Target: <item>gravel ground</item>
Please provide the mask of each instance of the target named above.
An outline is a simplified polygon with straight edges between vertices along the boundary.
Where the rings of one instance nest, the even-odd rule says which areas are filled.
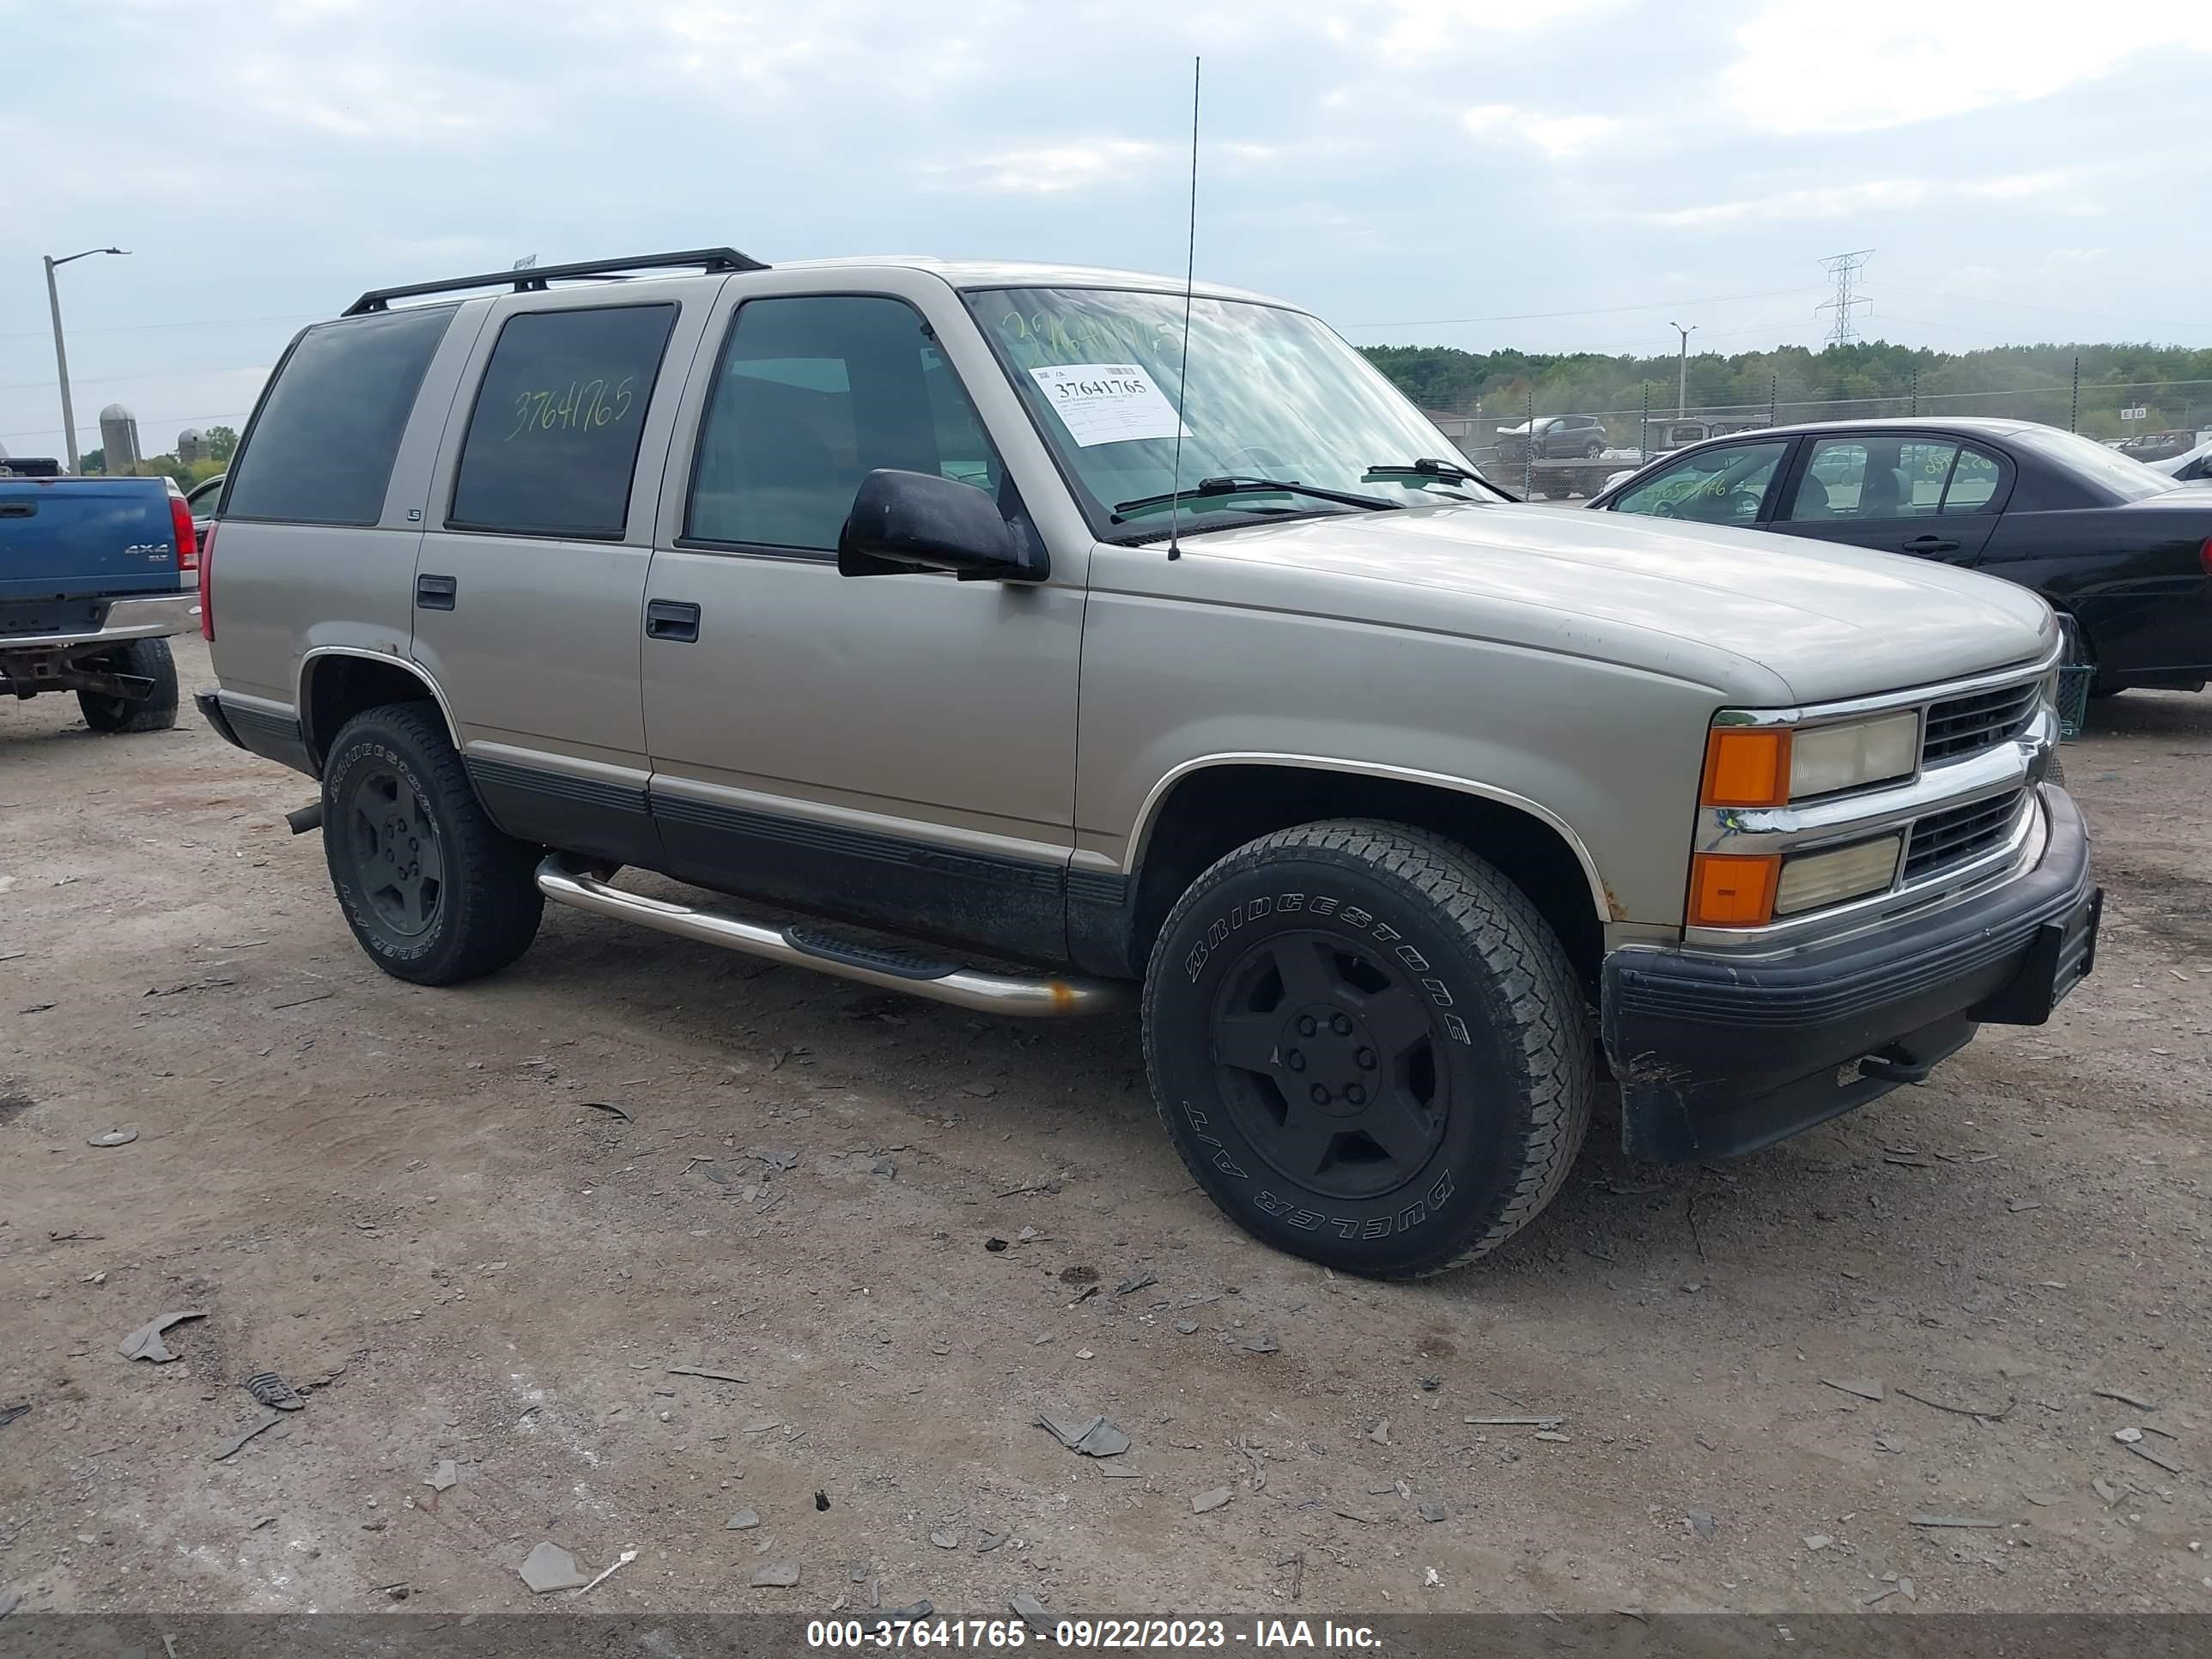
[[[1192,1189],[1153,1118],[1128,1022],[1048,1030],[981,1018],[557,911],[516,969],[466,989],[425,991],[380,976],[353,947],[329,895],[318,837],[289,838],[280,818],[312,786],[222,744],[191,714],[168,735],[94,738],[63,697],[0,710],[0,1401],[30,1408],[0,1427],[0,1587],[29,1611],[525,1607],[522,1558],[549,1539],[593,1569],[638,1552],[590,1601],[608,1611],[896,1607],[995,1614],[1023,1591],[1058,1612],[2212,1608],[2206,1142],[2212,975],[2212,698],[2139,693],[2100,704],[2066,766],[2094,826],[2108,899],[2100,969],[2046,1029],[1990,1031],[1929,1082],[1765,1153],[1723,1167],[1626,1164],[1604,1122],[1551,1212],[1485,1266],[1409,1287],[1346,1281],[1253,1245]],[[1078,1457],[1035,1425],[1037,1414],[1109,1416],[1134,1447],[1110,1462]],[[258,1418],[241,1380],[271,1370],[309,1401],[224,1461],[214,1455]],[[156,1313],[187,1310],[167,1365],[125,1359],[118,1343]],[[197,641],[180,652],[188,685],[209,680]],[[763,1567],[796,1568],[791,1588],[753,1588]]]

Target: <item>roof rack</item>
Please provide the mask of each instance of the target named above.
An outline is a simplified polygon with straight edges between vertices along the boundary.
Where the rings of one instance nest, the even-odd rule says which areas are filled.
[[[468,289],[510,286],[514,293],[545,291],[550,280],[614,276],[647,270],[696,269],[704,273],[753,271],[769,269],[769,265],[731,247],[726,246],[502,271],[367,291],[341,313],[349,317],[386,311],[392,300]]]

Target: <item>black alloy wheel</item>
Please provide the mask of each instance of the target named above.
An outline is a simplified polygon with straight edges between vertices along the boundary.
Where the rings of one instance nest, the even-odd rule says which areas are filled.
[[[325,827],[345,838],[347,854],[359,878],[361,897],[380,923],[401,939],[413,939],[428,932],[436,921],[444,888],[444,862],[436,828],[410,783],[391,764],[371,763],[350,773],[337,825]]]
[[[1299,932],[1255,943],[1230,966],[1214,1009],[1214,1054],[1220,1093],[1256,1152],[1285,1177],[1331,1199],[1375,1199],[1405,1186],[1431,1161],[1453,1106],[1448,1074],[1437,1065],[1437,1012],[1382,952],[1346,950],[1343,939]]]

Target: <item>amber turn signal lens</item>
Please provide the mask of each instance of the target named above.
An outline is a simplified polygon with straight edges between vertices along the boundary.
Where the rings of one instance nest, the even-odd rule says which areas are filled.
[[[1689,921],[1692,926],[1722,927],[1753,927],[1765,925],[1772,919],[1781,862],[1778,855],[1749,856],[1704,854],[1694,858]]]
[[[1790,772],[1791,732],[1786,728],[1719,728],[1710,732],[1700,800],[1707,806],[1779,806],[1786,804],[1790,795]]]

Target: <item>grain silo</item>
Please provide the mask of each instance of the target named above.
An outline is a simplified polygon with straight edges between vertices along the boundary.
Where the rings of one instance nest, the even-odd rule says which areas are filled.
[[[106,471],[111,475],[133,473],[143,457],[135,416],[120,403],[113,403],[102,409],[98,418],[102,440]]]

